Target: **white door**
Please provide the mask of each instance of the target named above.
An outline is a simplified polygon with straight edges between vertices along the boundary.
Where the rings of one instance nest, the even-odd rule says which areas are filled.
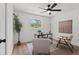
[[[5,51],[6,50],[5,45],[6,45],[5,40],[6,42],[5,37],[6,36],[5,33],[6,32],[5,29],[6,29],[5,26],[5,17],[6,19],[5,14],[5,4],[4,3],[0,3],[0,55],[5,55],[6,54]]]

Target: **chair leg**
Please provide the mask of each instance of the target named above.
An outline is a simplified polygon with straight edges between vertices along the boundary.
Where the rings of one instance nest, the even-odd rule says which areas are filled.
[[[72,48],[68,45],[69,48],[72,53],[73,53],[73,52]]]
[[[74,49],[73,45],[70,43],[71,47]]]
[[[58,42],[56,47],[58,47],[59,43]]]
[[[58,47],[59,43],[60,45],[61,38],[58,42],[56,47]]]

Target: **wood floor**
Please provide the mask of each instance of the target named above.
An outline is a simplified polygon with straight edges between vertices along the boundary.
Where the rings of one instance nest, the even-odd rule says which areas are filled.
[[[64,45],[57,47],[56,46],[56,42],[55,44],[51,44],[50,51],[50,55],[79,55],[79,47],[75,46],[74,47],[74,51],[75,52],[71,53],[67,46],[62,46]],[[13,53],[11,54],[16,55],[32,55],[32,43],[23,43],[19,46],[15,45],[13,51]]]
[[[26,47],[26,43],[22,43],[22,44],[18,46],[16,45],[14,46],[13,53],[11,54],[16,55],[28,55],[28,48]]]

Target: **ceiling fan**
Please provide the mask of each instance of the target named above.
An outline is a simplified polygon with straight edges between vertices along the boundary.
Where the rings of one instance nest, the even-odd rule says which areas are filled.
[[[46,9],[44,8],[39,7],[44,10],[46,10],[40,13],[48,12],[49,10],[49,15],[51,15],[51,12],[54,11],[61,11],[61,9],[53,9],[56,5],[57,7],[57,3],[52,4],[54,5],[48,4]]]

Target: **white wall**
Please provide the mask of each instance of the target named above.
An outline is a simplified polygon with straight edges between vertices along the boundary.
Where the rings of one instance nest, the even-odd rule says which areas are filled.
[[[10,4],[5,5],[7,6],[6,11],[6,24],[7,22],[6,27],[6,36],[7,34],[6,39],[7,39],[6,44],[6,54],[12,54],[13,48],[13,6],[14,5]]]
[[[42,25],[40,29],[44,32],[48,33],[50,29],[50,23],[49,25],[50,21],[50,18],[43,16],[33,14],[29,13],[28,13],[17,11],[14,12],[19,16],[20,22],[21,22],[23,26],[21,32],[20,38],[21,42],[27,42],[32,41],[33,37],[34,39],[34,35],[37,31],[38,30],[34,30],[31,26],[31,20],[34,18],[40,20]],[[17,33],[16,35],[14,31],[14,36],[15,38],[14,43],[17,43],[17,38],[16,40]]]
[[[41,29],[46,32],[49,32],[50,28],[50,24],[49,24],[51,21],[52,25],[51,27],[52,29],[53,36],[56,40],[58,36],[61,35],[70,35],[72,34],[63,33],[59,33],[58,30],[59,26],[58,28],[58,22],[61,21],[68,20],[72,20],[73,21],[72,25],[73,26],[72,29],[73,34],[72,32],[73,36],[72,43],[75,45],[79,45],[79,35],[78,37],[79,33],[79,22],[78,17],[79,19],[78,15],[79,17],[79,9],[76,10],[75,8],[74,10],[66,12],[61,12],[55,15],[50,18],[46,17],[33,14],[29,13],[19,12],[14,12],[19,16],[21,23],[22,21],[23,27],[21,33],[21,37],[20,38],[22,42],[27,42],[32,41],[34,33],[36,33],[36,30],[33,30],[30,25],[31,19],[34,18],[41,20],[42,24],[42,25]],[[15,38],[14,42],[16,43],[17,42],[16,35],[17,37],[16,33],[15,36],[14,34]]]
[[[62,35],[66,35],[66,33],[59,33],[58,30],[59,26],[58,28],[59,25],[58,24],[59,21],[70,20],[72,20],[73,21],[72,26],[72,30],[73,34],[72,32],[73,36],[72,42],[74,45],[78,45],[79,47],[79,9],[76,10],[68,12],[64,13],[66,12],[62,12],[57,15],[56,14],[53,18],[52,16],[52,28],[53,36],[56,40],[57,38],[57,36]],[[68,35],[70,35],[69,33]]]

